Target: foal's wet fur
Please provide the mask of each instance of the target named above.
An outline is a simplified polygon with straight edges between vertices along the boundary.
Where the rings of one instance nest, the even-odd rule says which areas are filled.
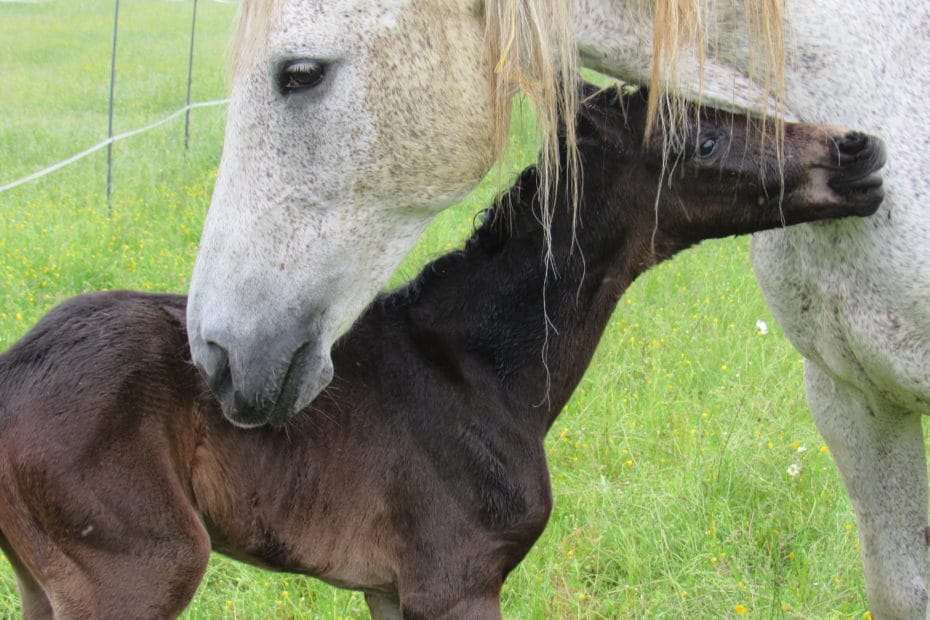
[[[581,206],[574,232],[564,185],[560,187],[552,226],[554,261],[546,278],[535,169],[526,170],[501,205],[490,211],[465,248],[432,262],[414,282],[377,300],[334,350],[335,380],[310,408],[282,432],[267,428],[241,430],[228,423],[191,363],[185,335],[185,297],[124,292],[83,295],[58,306],[0,359],[0,542],[16,571],[27,617],[137,618],[175,616],[188,604],[203,574],[211,549],[260,566],[313,575],[337,585],[363,590],[375,617],[477,618],[498,617],[501,583],[541,533],[550,514],[551,494],[542,439],[585,371],[609,316],[626,287],[647,268],[700,240],[817,219],[872,213],[881,200],[882,145],[875,138],[800,125],[787,127],[785,168],[779,176],[774,152],[763,151],[745,119],[709,110],[684,144],[672,178],[656,200],[662,136],[642,150],[646,96],[589,91],[577,124],[584,174]]]

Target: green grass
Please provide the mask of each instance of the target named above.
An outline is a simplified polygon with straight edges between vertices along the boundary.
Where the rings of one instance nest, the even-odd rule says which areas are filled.
[[[813,427],[804,402],[800,361],[767,312],[749,268],[747,238],[705,243],[643,276],[622,299],[590,370],[547,438],[556,506],[546,533],[504,586],[505,615],[512,618],[723,617],[808,618],[861,617],[866,610],[853,516],[830,457]],[[105,156],[101,152],[56,174],[0,195],[0,349],[5,349],[58,301],[83,291],[116,288],[185,292],[221,149],[224,109],[194,110],[191,149],[185,153],[181,121],[116,145],[112,216],[105,197]],[[105,139],[112,4],[70,0],[36,4],[0,4],[0,185]],[[160,118],[184,104],[190,2],[122,2],[116,131],[125,131]],[[193,618],[355,618],[367,615],[362,597],[303,577],[265,572],[216,556],[186,617]],[[224,96],[225,47],[235,10],[232,5],[201,2],[194,100]],[[440,214],[399,274],[401,280],[467,235],[474,214],[499,187],[491,180],[462,206]],[[16,616],[19,602],[10,568],[0,564],[0,617]],[[760,336],[755,321],[766,320],[772,332]],[[797,477],[786,472],[793,463],[803,466]],[[516,159],[525,158],[531,147],[521,144]]]

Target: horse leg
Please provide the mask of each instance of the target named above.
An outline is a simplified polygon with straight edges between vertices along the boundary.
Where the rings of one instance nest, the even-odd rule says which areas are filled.
[[[851,386],[835,381],[813,362],[805,363],[805,380],[809,404],[817,427],[825,439],[839,469],[857,517],[867,594],[875,619],[923,619],[927,617],[928,596],[927,513],[928,508],[926,458],[920,414],[900,409],[883,402],[871,402],[860,392]]]
[[[373,620],[402,620],[403,616],[401,609],[399,600],[397,597],[384,594],[365,593],[365,600]]]
[[[40,620],[47,619],[51,620],[54,616],[51,604],[44,590],[18,556],[9,545],[5,538],[0,534],[0,547],[6,556],[14,571],[17,581],[18,590],[20,594],[22,612],[24,620]]]
[[[499,596],[489,596],[471,597],[463,598],[450,607],[439,609],[432,605],[422,607],[418,605],[403,605],[401,617],[407,620],[495,620],[502,619]]]

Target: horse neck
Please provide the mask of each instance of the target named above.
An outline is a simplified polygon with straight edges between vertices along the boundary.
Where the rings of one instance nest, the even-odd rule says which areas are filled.
[[[583,145],[582,157],[590,161],[605,162],[603,166],[591,166],[584,176],[583,196],[576,223],[565,195],[564,182],[557,190],[551,218],[551,259],[546,263],[546,243],[536,191],[537,175],[533,168],[523,174],[512,191],[468,243],[464,251],[452,253],[429,265],[405,293],[395,294],[394,298],[415,298],[409,308],[411,328],[419,334],[413,337],[430,342],[431,351],[447,351],[445,364],[483,368],[517,402],[546,430],[580,381],[620,295],[637,275],[654,263],[648,234],[636,235],[636,231],[652,224],[651,211],[641,216],[650,223],[633,221],[640,216],[617,197],[626,193],[616,187],[609,155],[601,145],[595,146]]]
[[[653,27],[651,18],[640,9],[636,0],[576,0],[574,12],[575,39],[581,62],[587,68],[594,69],[635,84],[646,84],[651,72]]]
[[[773,97],[769,89],[762,87],[759,82],[772,77],[759,62],[758,53],[750,48],[751,37],[747,29],[746,4],[741,0],[721,0],[714,3],[695,3],[700,7],[705,31],[703,35],[703,61],[696,54],[685,51],[680,58],[665,59],[662,64],[676,67],[669,80],[673,90],[687,100],[701,101],[706,104],[724,109],[763,112],[777,110],[790,120],[794,116]],[[627,82],[640,85],[650,85],[653,79],[654,19],[650,4],[635,0],[575,0],[574,23],[576,44],[582,66],[593,69]]]

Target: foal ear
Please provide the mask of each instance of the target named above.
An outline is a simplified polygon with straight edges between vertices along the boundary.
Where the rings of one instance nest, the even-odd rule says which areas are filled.
[[[630,141],[628,101],[628,97],[623,95],[615,86],[610,88],[584,92],[583,102],[578,117],[577,130],[579,141],[587,139],[607,144],[617,152],[622,153],[626,151]]]
[[[163,303],[158,306],[169,318],[172,322],[177,324],[181,328],[186,330],[186,304]]]

